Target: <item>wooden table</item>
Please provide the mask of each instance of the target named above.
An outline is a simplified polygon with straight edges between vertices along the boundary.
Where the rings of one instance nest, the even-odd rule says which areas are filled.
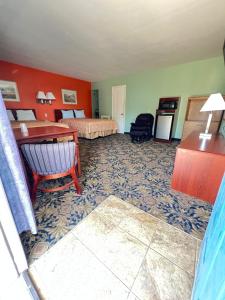
[[[199,132],[192,132],[177,148],[174,170],[172,178],[172,188],[174,189],[209,202],[212,204],[215,202],[218,191],[225,169],[225,138],[221,135],[213,135],[210,140],[199,139]]]
[[[13,129],[14,134],[18,145],[24,144],[27,143],[33,143],[37,141],[49,139],[57,140],[57,138],[65,137],[68,136],[72,136],[74,141],[75,142],[77,147],[76,156],[78,164],[78,175],[82,174],[81,173],[80,163],[79,148],[78,135],[78,131],[75,129],[67,128],[56,126],[46,126],[44,127],[38,127],[28,128],[28,135],[26,136],[22,134],[20,128]]]

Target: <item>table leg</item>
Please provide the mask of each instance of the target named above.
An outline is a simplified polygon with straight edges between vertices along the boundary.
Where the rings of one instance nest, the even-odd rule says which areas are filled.
[[[77,132],[74,132],[73,135],[73,139],[76,145],[76,152],[75,156],[76,154],[77,166],[78,176],[82,175],[81,174],[80,160],[79,149],[79,143],[77,135]]]

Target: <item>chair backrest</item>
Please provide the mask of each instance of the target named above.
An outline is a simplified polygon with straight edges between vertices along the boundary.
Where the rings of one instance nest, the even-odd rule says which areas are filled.
[[[154,118],[152,114],[145,113],[147,114],[139,114],[136,119],[135,124],[137,125],[141,125],[148,126],[152,124],[153,124],[154,120]]]
[[[49,175],[63,173],[69,170],[73,166],[77,163],[75,160],[75,154],[76,146],[74,142],[63,142],[59,143],[37,144],[25,144],[20,147],[24,156],[32,171],[39,175]]]

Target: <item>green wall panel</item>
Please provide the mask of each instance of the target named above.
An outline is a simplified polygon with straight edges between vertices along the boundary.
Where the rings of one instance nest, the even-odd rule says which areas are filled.
[[[155,111],[158,106],[159,97],[180,96],[181,98],[180,108],[179,112],[177,125],[174,137],[181,138],[188,97],[196,95],[207,95],[211,93],[218,92],[225,94],[225,70],[223,56],[169,67],[145,71],[116,78],[95,82],[92,87],[99,90],[99,98],[100,114],[112,114],[112,97],[111,93],[113,85],[121,85],[125,84],[127,87],[126,112],[126,123],[125,130],[129,131],[131,122],[135,119],[138,114],[144,112],[148,112],[155,115]]]

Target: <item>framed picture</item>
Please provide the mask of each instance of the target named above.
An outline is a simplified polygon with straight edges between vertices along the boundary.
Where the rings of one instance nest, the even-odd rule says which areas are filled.
[[[6,101],[10,101],[19,102],[20,100],[18,91],[16,82],[0,80],[0,90],[2,94],[3,100]]]
[[[62,95],[63,103],[66,104],[77,104],[77,92],[72,90],[70,90],[62,89],[61,92],[62,90]]]

